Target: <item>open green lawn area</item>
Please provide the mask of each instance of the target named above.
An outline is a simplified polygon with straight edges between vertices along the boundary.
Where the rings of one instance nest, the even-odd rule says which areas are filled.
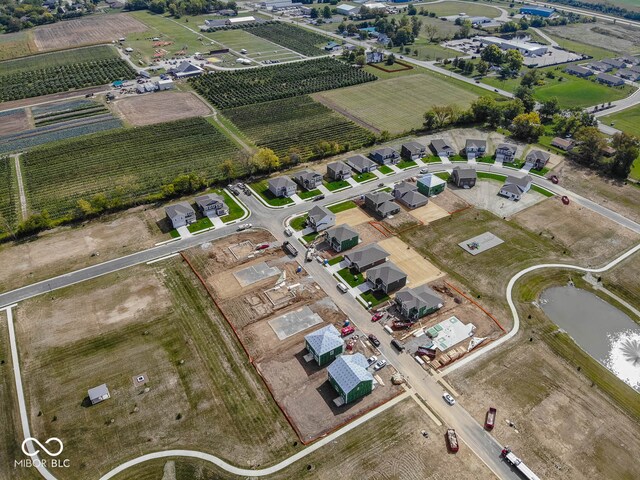
[[[393,169],[386,165],[382,165],[378,167],[378,171],[384,174],[385,175],[390,175],[395,173],[395,171]]]
[[[37,48],[33,39],[33,30],[23,30],[15,33],[5,33],[0,36],[0,61],[31,55],[37,53]]]
[[[351,185],[350,185],[348,181],[344,180],[335,180],[337,181],[328,182],[324,181],[323,184],[329,191],[333,191],[343,189],[350,188]]]
[[[587,55],[597,60],[608,57],[610,58],[614,58],[619,55],[615,51],[604,48],[601,46],[591,45],[574,40],[558,36],[555,32],[562,34],[567,28],[565,25],[560,27],[549,27],[543,30],[549,37],[557,42],[559,46],[568,50]]]
[[[498,18],[502,13],[497,9],[486,4],[479,3],[475,4],[467,2],[445,1],[446,2],[421,5],[426,11],[435,13],[438,17],[458,15],[459,13],[464,12],[470,16],[483,16],[491,18]]]
[[[318,232],[312,232],[308,234],[303,236],[302,239],[307,243],[308,243],[314,240],[319,234]]]
[[[442,179],[446,181],[448,181],[451,175],[447,172],[439,172],[435,174],[435,175]],[[479,175],[480,171],[479,173],[478,171],[478,177]]]
[[[315,190],[306,191],[306,190],[298,192],[298,196],[302,199],[304,200],[320,195],[322,192],[318,189],[313,189]]]
[[[361,297],[368,305],[369,303],[372,308],[386,301],[390,300],[390,297],[385,293],[381,291],[377,291],[369,290],[361,295]]]
[[[214,191],[223,196],[225,203],[228,207],[229,211],[228,215],[221,217],[221,220],[226,223],[236,220],[242,217],[245,213],[243,209],[234,198],[223,190],[219,189]]]
[[[498,181],[502,182],[507,178],[505,177],[507,176],[498,174],[482,172],[477,172],[477,177],[483,179],[495,180]]]
[[[304,229],[304,226],[306,221],[308,217],[308,214],[304,214],[304,215],[293,218],[290,223],[291,228],[297,231],[300,231]]]
[[[341,255],[339,255],[329,260],[328,265],[332,266],[338,264],[342,261],[344,257]]]
[[[360,273],[352,274],[349,268],[345,267],[337,272],[337,273],[350,287],[354,287],[360,285],[366,281],[364,274]]]
[[[410,54],[407,55],[403,47],[392,48],[391,51],[397,54],[412,58],[425,61],[436,60],[440,60],[450,58],[454,58],[460,55],[460,52],[443,47],[438,43],[429,42],[426,38],[422,38],[418,37],[412,45],[406,45],[411,49]],[[419,51],[417,55],[415,54],[415,50]],[[445,23],[439,20],[437,21],[444,24]]]
[[[520,170],[524,165],[525,161],[517,159],[514,160],[516,161],[510,162],[503,162],[503,166],[512,168]]]
[[[551,192],[537,185],[532,185],[531,188],[532,191],[535,191],[547,197],[551,197],[555,195]]]
[[[205,229],[213,227],[213,223],[211,221],[208,217],[204,217],[199,219],[195,222],[189,225],[188,226],[187,228],[190,233],[195,233]]]
[[[465,109],[481,94],[488,94],[485,90],[436,73],[419,73],[411,75],[406,75],[356,86],[316,94],[314,97],[330,106],[337,105],[342,110],[379,130],[386,130],[393,134],[397,134],[422,127],[424,113],[432,106],[453,104]]]
[[[490,156],[486,156],[476,159],[477,162],[482,163],[492,164],[495,163],[495,158],[494,158]]]
[[[416,165],[418,164],[414,161],[410,160],[401,160],[396,166],[401,169],[406,169],[414,167],[418,166]]]
[[[254,59],[259,62],[263,60],[274,59],[285,61],[302,58],[300,55],[268,40],[252,34],[250,29],[239,29],[235,30],[222,30],[206,34],[210,38],[221,43],[227,47],[238,52],[243,49],[247,50],[246,56]]]
[[[442,163],[442,161],[439,156],[433,155],[425,157],[421,160],[425,163]]]
[[[348,200],[344,202],[329,206],[328,208],[333,214],[348,210],[353,208],[357,208],[357,206],[354,201]]]
[[[359,183],[362,183],[370,181],[378,177],[373,173],[371,172],[366,172],[362,173],[353,175],[354,180]]]
[[[543,167],[545,168],[539,169],[531,169],[530,172],[531,173],[543,176],[547,173],[549,172],[549,168]]]
[[[272,193],[268,190],[268,182],[266,178],[264,180],[250,184],[251,188],[262,198],[270,205],[275,206],[282,206],[294,203],[290,198],[282,197],[274,197]]]
[[[599,118],[602,123],[609,125],[613,122],[614,123],[614,127],[626,133],[640,137],[640,105],[637,105],[630,108]]]

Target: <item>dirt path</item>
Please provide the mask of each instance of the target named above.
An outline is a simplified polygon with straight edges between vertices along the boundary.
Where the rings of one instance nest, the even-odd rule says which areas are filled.
[[[14,159],[15,163],[16,177],[18,185],[19,193],[21,215],[21,219],[24,221],[28,216],[27,204],[25,192],[24,190],[23,179],[21,172],[20,160],[19,159],[21,154],[14,154],[9,156]]]
[[[323,104],[329,108],[341,114],[358,125],[372,131],[376,134],[380,134],[381,132],[379,129],[357,117],[354,116],[346,110],[342,108],[338,105],[327,98],[320,95],[312,95],[313,99]]]
[[[251,154],[255,153],[253,148],[246,144],[242,139],[229,129],[221,122],[219,120],[217,116],[217,112],[214,112],[210,117],[214,120],[219,127],[238,144],[247,152]]]

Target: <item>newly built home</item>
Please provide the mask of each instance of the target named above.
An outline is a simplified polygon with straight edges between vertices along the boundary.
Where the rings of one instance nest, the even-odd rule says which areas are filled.
[[[337,357],[343,353],[344,345],[344,341],[341,336],[339,331],[332,325],[328,325],[304,336],[305,342],[305,347],[312,355],[318,366],[323,366],[329,364]]]
[[[348,263],[349,267],[359,273],[366,271],[368,269],[381,264],[385,262],[389,256],[389,253],[381,247],[376,244],[371,244],[344,255],[344,260]]]
[[[352,355],[342,355],[335,360],[327,369],[329,382],[340,396],[343,404],[349,404],[371,393],[373,389],[373,377],[368,370],[368,363],[364,355],[358,352]]]
[[[308,211],[308,217],[306,222],[307,226],[311,228],[316,232],[324,231],[334,226],[336,217],[334,213],[329,210],[325,207],[316,205]]]
[[[327,241],[332,249],[337,252],[342,252],[350,249],[358,245],[359,239],[359,233],[344,223],[341,225],[334,227],[327,231]]]
[[[455,166],[453,169],[451,176],[451,180],[457,187],[462,188],[471,188],[475,186],[477,179],[477,174],[475,168]]]
[[[399,202],[410,208],[417,208],[426,205],[428,202],[428,198],[419,192],[417,185],[407,182],[402,182],[394,186],[393,194],[394,198]]]
[[[287,177],[282,176],[278,177],[272,178],[268,180],[268,190],[276,197],[289,197],[295,194],[297,190],[296,182]]]
[[[506,163],[512,163],[515,159],[517,149],[517,145],[507,143],[503,143],[498,146],[496,150],[495,157],[496,161]]]
[[[400,212],[400,207],[392,201],[395,199],[388,192],[372,192],[364,195],[364,201],[365,207],[380,217],[385,218],[389,216]]]
[[[526,155],[525,159],[526,165],[530,166],[530,169],[535,170],[539,170],[545,167],[550,158],[550,153],[539,150],[535,149],[537,150],[532,150]]]
[[[404,289],[397,293],[395,297],[395,303],[402,316],[412,321],[415,321],[424,316],[434,312],[443,307],[444,301],[436,292],[426,285],[424,285],[411,289]]]
[[[377,149],[371,152],[369,156],[372,160],[381,165],[392,165],[398,163],[400,159],[399,153],[395,150],[391,148],[387,147],[382,147],[384,148]]]
[[[165,207],[165,213],[171,224],[174,228],[185,226],[196,221],[196,212],[187,201],[183,201]]]
[[[88,390],[88,397],[92,406],[99,403],[110,398],[110,394],[106,384],[103,384],[96,387],[92,388]]]
[[[372,290],[376,291],[380,291],[388,294],[404,287],[407,282],[407,275],[394,264],[390,260],[381,265],[372,268],[367,271],[366,276],[367,281]]]
[[[531,189],[532,177],[528,175],[522,177],[508,176],[498,194],[512,201],[517,201],[521,199],[522,195]]]
[[[307,190],[312,190],[316,189],[320,185],[322,185],[323,178],[322,175],[314,171],[308,170],[304,170],[297,173],[293,176],[294,181],[303,188]]]
[[[363,155],[358,154],[348,158],[346,162],[352,168],[358,173],[365,173],[370,172],[377,169],[377,164]]]
[[[196,205],[202,214],[206,216],[224,216],[229,214],[229,210],[222,195],[216,194],[205,194],[195,198]]]
[[[400,153],[402,158],[406,160],[417,160],[423,158],[426,154],[426,147],[420,143],[411,141],[403,144]]]
[[[446,182],[435,174],[427,174],[417,179],[417,186],[419,193],[427,197],[433,196],[443,192],[446,186]]]
[[[352,176],[352,171],[350,167],[345,163],[341,161],[338,161],[327,164],[327,175],[329,179],[335,181],[346,180]]]
[[[465,145],[464,152],[467,157],[476,157],[484,155],[486,152],[486,141],[480,140],[467,139]]]
[[[442,139],[435,139],[430,142],[430,147],[434,154],[438,156],[447,156],[447,157],[455,155],[455,150],[449,143]]]

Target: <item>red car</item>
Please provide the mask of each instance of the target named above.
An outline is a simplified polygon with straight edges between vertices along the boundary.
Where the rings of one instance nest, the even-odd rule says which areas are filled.
[[[269,248],[270,245],[267,243],[263,244],[261,244],[257,246],[256,245],[256,250],[262,250],[268,248]]]
[[[380,312],[375,314],[374,314],[371,319],[372,322],[376,322],[382,318],[383,318],[384,314],[385,313]]]
[[[353,326],[349,326],[342,328],[341,333],[342,336],[344,337],[354,333],[355,329]]]

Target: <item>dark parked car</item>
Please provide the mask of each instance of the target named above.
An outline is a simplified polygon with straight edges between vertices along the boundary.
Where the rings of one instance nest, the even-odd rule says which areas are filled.
[[[368,337],[370,342],[375,346],[378,347],[380,346],[380,342],[375,335],[371,334]]]
[[[391,340],[391,345],[395,348],[400,352],[404,351],[405,349],[405,348],[401,343],[394,339]]]

